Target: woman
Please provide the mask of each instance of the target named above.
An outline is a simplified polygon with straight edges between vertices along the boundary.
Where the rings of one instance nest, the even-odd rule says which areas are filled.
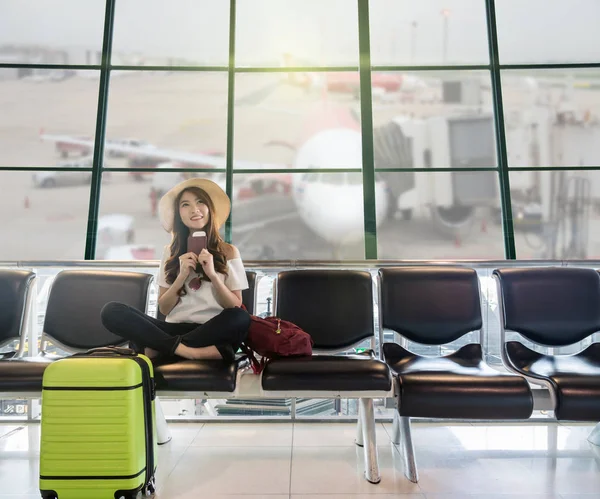
[[[164,228],[173,235],[171,244],[165,247],[158,275],[159,292],[158,305],[160,312],[166,316],[166,321],[157,320],[123,303],[110,302],[103,308],[101,315],[104,326],[113,333],[130,340],[138,347],[145,347],[147,356],[154,357],[158,354],[168,356],[175,355],[188,359],[218,359],[233,360],[236,351],[245,338],[250,324],[250,318],[247,312],[240,308],[242,301],[241,290],[249,288],[245,271],[239,252],[235,246],[225,243],[217,232],[230,214],[230,200],[224,191],[211,180],[194,178],[180,183],[165,194],[159,202],[159,217]],[[205,231],[207,238],[207,248],[197,254],[187,250],[188,237],[195,231]]]

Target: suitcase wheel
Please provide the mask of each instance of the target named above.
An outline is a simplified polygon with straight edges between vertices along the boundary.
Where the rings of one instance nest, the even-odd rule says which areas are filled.
[[[151,496],[156,492],[156,488],[155,477],[153,476],[143,490],[143,495],[147,497]]]
[[[140,492],[135,492],[133,493],[123,494],[118,497],[118,499],[138,499],[141,497],[142,497]]]

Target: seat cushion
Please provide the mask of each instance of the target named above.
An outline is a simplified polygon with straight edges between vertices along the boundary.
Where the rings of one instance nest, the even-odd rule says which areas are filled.
[[[230,392],[235,391],[238,366],[237,362],[225,362],[221,360],[190,360],[168,359],[155,363],[155,381],[157,390],[184,392],[185,391]]]
[[[31,358],[0,360],[0,392],[42,392],[42,387],[43,373],[50,362],[38,357]]]
[[[381,361],[358,355],[347,356],[317,355],[318,356],[278,359],[274,359],[267,363],[262,375],[262,386],[264,390],[279,391],[285,390],[296,391],[304,390],[321,391],[387,391],[391,389],[391,375],[388,367]]]
[[[533,411],[533,398],[527,381],[522,376],[501,373],[491,368],[483,362],[481,346],[477,344],[466,345],[452,354],[444,357],[424,357],[414,354],[394,343],[386,343],[383,350],[386,361],[398,379],[399,399],[399,411],[401,416],[416,417],[475,419],[528,419]]]
[[[555,417],[560,420],[595,421],[600,420],[600,344],[596,343],[576,355],[546,355],[533,351],[519,342],[506,342],[506,352],[514,367],[526,375],[549,383],[556,395]]]

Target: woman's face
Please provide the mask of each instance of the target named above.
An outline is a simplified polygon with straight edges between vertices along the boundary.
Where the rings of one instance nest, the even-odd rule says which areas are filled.
[[[184,225],[191,230],[189,231],[200,230],[207,226],[210,216],[208,206],[203,202],[193,193],[189,191],[185,191],[180,198],[179,209],[179,214]]]

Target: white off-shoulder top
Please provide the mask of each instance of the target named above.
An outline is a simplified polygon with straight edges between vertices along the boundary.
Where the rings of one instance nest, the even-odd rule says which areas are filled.
[[[186,281],[185,286],[186,293],[166,317],[167,322],[179,323],[183,322],[204,323],[219,314],[223,309],[216,299],[216,291],[210,281],[203,281],[199,289],[194,290],[189,287],[189,282],[198,275],[192,272]],[[228,275],[218,274],[218,276],[230,290],[234,291],[247,289],[249,287],[244,266],[241,258],[235,258],[227,261]],[[166,282],[165,265],[170,256],[170,249],[168,244],[164,250],[158,276],[158,285],[169,289],[170,285]]]

